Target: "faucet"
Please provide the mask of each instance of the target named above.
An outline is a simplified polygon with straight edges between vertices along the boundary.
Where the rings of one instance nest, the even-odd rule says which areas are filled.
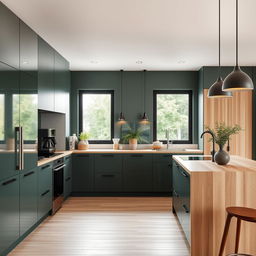
[[[212,136],[212,143],[213,141],[212,149],[212,153],[211,151],[212,155],[212,162],[215,162],[214,158],[215,152],[215,137],[213,133],[211,131],[207,130],[208,131],[204,131],[201,135],[200,138],[203,138],[204,134],[208,133],[209,134]]]
[[[169,129],[166,129],[166,133],[167,145],[167,149],[169,149]]]

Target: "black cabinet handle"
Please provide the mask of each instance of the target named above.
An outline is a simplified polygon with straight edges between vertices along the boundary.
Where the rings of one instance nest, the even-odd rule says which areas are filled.
[[[69,177],[65,179],[66,182],[72,179],[70,178],[72,177]]]
[[[100,156],[105,157],[114,157],[114,154],[103,154]]]
[[[46,165],[46,166],[41,167],[41,170],[45,169],[50,167],[50,165]]]
[[[173,194],[177,197],[179,197],[178,193],[174,190],[173,189]]]
[[[114,177],[116,175],[112,174],[104,174],[100,176],[104,177]]]
[[[32,171],[31,172],[24,174],[23,177],[26,177],[31,175],[35,173],[36,172]]]
[[[183,207],[186,213],[189,213],[190,212],[188,208],[184,203],[183,206]]]
[[[44,196],[50,192],[50,190],[46,190],[45,192],[40,195],[43,196]]]
[[[16,178],[13,178],[13,179],[6,181],[2,183],[3,186],[7,185],[16,181]]]
[[[188,175],[185,171],[181,171],[181,173],[184,177],[188,177]]]

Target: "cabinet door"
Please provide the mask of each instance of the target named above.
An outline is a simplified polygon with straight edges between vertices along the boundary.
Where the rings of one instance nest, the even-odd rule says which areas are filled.
[[[20,175],[20,235],[22,235],[32,227],[37,221],[37,168],[24,172]]]
[[[94,191],[97,192],[122,192],[122,177],[121,173],[109,173],[105,172],[103,173],[95,173],[95,178]]]
[[[19,238],[19,175],[17,175],[2,181],[1,180],[0,187],[0,225],[1,229],[0,236],[0,255],[5,255],[4,251],[14,242]]]
[[[43,110],[54,111],[54,51],[43,39],[39,38],[38,39],[38,82],[39,104],[38,108]]]
[[[19,67],[19,21],[18,17],[11,12],[6,6],[5,7],[1,1],[0,3],[0,39],[1,37],[0,44],[0,61],[13,67],[18,69]]]
[[[72,190],[72,160],[71,155],[66,157],[65,158],[64,176],[64,198],[66,199],[71,194]]]
[[[52,208],[53,193],[52,190],[53,185],[52,182],[52,164],[47,164],[38,168],[38,220],[40,219],[48,213]]]
[[[116,154],[96,154],[95,157],[95,172],[101,172],[99,173],[110,172],[117,172],[121,173],[122,171],[122,155]]]
[[[37,76],[38,66],[38,42],[37,35],[31,28],[27,26],[24,22],[20,21],[20,70],[28,72],[30,75]]]
[[[15,146],[15,124],[19,127],[19,97],[14,97],[14,93],[15,94],[19,95],[19,72],[15,69],[8,66],[0,62],[0,140],[2,145],[0,152],[0,180],[13,176],[19,172],[16,170],[16,166],[18,163],[18,155],[16,155],[14,150]]]
[[[131,155],[126,155],[124,156],[123,167],[123,175],[124,191],[129,192],[152,192],[153,190],[153,176],[152,159],[152,155],[140,154],[129,154]]]
[[[168,154],[159,155],[154,155],[153,158],[153,181],[154,191],[157,192],[172,192],[172,166],[171,161],[172,163],[171,156]]]
[[[94,155],[90,154],[74,154],[72,158],[72,189],[73,193],[93,192],[94,170]]]

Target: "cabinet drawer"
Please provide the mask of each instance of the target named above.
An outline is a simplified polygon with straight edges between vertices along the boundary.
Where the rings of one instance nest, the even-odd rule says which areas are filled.
[[[116,154],[99,154],[95,155],[95,172],[122,172],[122,155]]]
[[[98,192],[121,192],[122,190],[122,178],[120,173],[109,173],[103,172],[105,173],[99,173],[95,174],[95,191]]]
[[[157,154],[153,155],[154,162],[155,161],[170,161],[171,163],[172,158],[171,154]]]
[[[38,179],[38,189],[39,195],[48,189],[52,189],[52,164],[47,164],[39,168]]]
[[[40,219],[48,213],[52,208],[52,189],[51,188],[47,189],[39,194],[38,203],[38,220]]]

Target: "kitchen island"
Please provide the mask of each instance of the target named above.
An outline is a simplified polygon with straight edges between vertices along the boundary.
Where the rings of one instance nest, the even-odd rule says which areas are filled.
[[[233,206],[240,206],[256,208],[256,161],[236,156],[231,156],[231,160],[229,164],[225,166],[221,166],[209,160],[209,156],[205,156],[207,160],[191,160],[186,156],[173,156],[174,163],[178,168],[173,170],[173,176],[179,170],[184,177],[187,176],[188,182],[186,186],[190,186],[190,190],[186,192],[186,188],[181,188],[178,186],[177,190],[181,189],[183,194],[180,197],[179,191],[174,193],[174,211],[177,211],[177,215],[183,229],[191,245],[191,256],[216,256],[218,253],[223,233],[226,216],[226,207]],[[256,255],[256,224],[242,222],[239,252]],[[233,220],[231,224],[227,241],[225,255],[234,252],[235,242],[235,234],[236,222]],[[173,178],[174,191],[177,186]],[[180,209],[184,208],[182,215]],[[179,202],[181,206],[179,209]]]

